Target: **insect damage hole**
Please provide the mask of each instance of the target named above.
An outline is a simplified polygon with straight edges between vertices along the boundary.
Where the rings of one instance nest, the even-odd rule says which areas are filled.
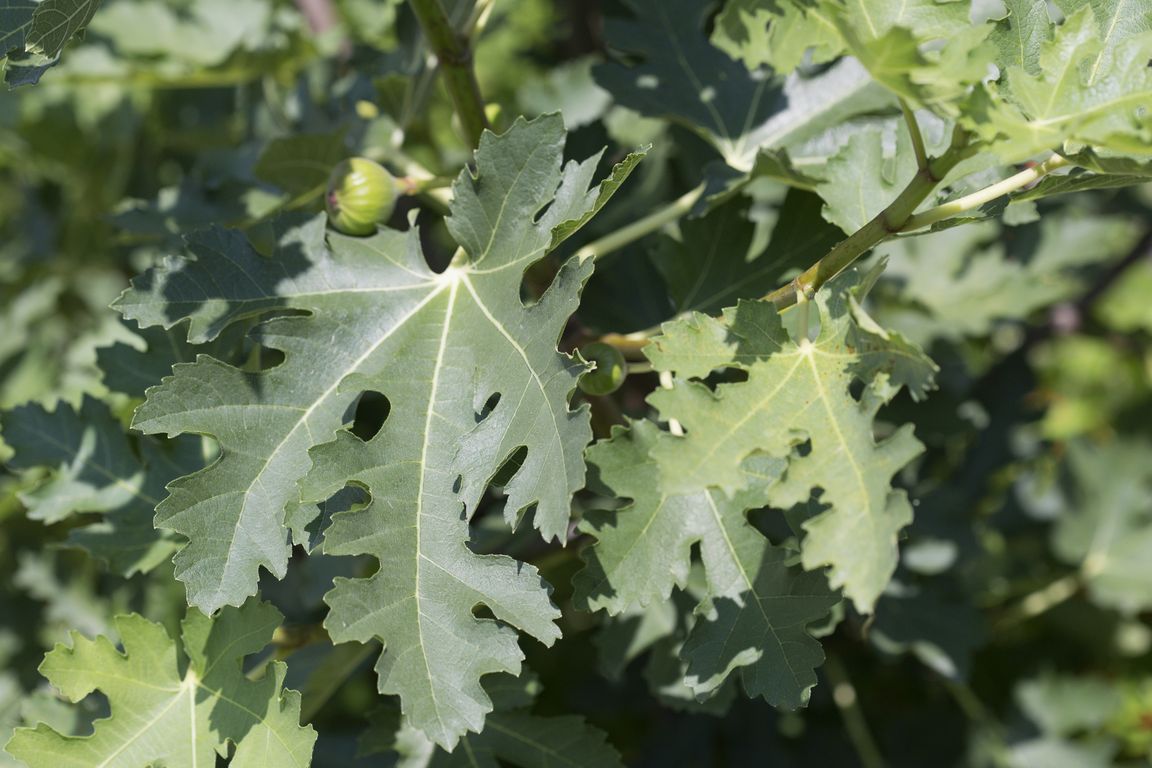
[[[351,425],[348,430],[361,440],[367,442],[376,436],[389,416],[391,408],[390,401],[382,393],[368,390],[363,392],[356,401]]]

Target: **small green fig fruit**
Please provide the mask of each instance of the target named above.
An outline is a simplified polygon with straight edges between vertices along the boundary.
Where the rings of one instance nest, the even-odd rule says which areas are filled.
[[[387,170],[377,163],[364,157],[353,157],[343,161],[334,167],[329,178],[326,205],[330,223],[337,230],[345,234],[359,236],[369,235],[375,233],[377,223],[387,220],[393,210],[397,195],[397,184],[395,179]]]
[[[595,363],[596,367],[580,376],[578,384],[581,390],[590,395],[607,395],[617,390],[623,383],[627,375],[627,362],[621,352],[614,346],[601,342],[594,342],[580,348],[580,354],[586,361]]]

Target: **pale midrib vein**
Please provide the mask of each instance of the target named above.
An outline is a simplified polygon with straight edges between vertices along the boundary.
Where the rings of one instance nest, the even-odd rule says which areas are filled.
[[[314,291],[285,295],[269,294],[249,298],[243,297],[204,297],[185,299],[166,299],[162,302],[165,307],[176,307],[188,305],[200,306],[209,301],[217,300],[233,305],[264,303],[289,299],[295,302],[305,299],[320,298],[350,294],[377,294],[413,291],[435,285],[435,279],[398,286],[385,286],[366,288],[336,288],[326,291]],[[116,302],[115,307],[152,307],[153,302],[138,301],[134,302]],[[170,330],[188,318],[181,316],[169,325],[153,324],[160,325],[166,330]],[[287,305],[276,305],[269,308],[294,309]]]
[[[162,718],[180,701],[181,697],[179,693],[152,718],[148,721],[129,738],[126,740],[101,763],[95,768],[107,768],[115,758],[126,750]],[[187,686],[182,684],[178,690],[181,694],[184,691],[189,690]],[[193,747],[193,755],[195,751]]]
[[[1126,4],[1128,0],[1119,0],[1114,13],[1107,30],[1103,36],[1101,50],[1097,55],[1086,83],[1090,86],[1094,84],[1100,66],[1103,61],[1105,53],[1112,44],[1111,38],[1119,22],[1122,10]]]
[[[696,90],[697,99],[701,95],[704,89],[702,84],[684,53],[679,37],[675,33],[675,29],[664,8],[661,8],[660,17],[662,24],[675,51],[676,58],[682,69]],[[728,129],[724,120],[711,101],[702,101],[706,109],[712,116],[720,136],[726,141],[733,141]]]
[[[548,397],[546,389],[535,368],[531,363],[524,349],[507,331],[501,322],[492,315],[465,274],[461,279],[481,311],[512,347],[516,350],[530,374],[538,389],[553,423],[553,431],[557,438],[557,443],[562,443],[561,437],[562,433],[554,408],[548,407]]]
[[[546,146],[546,142],[539,142],[524,160],[502,198],[500,209],[497,213],[495,224],[485,215],[491,229],[489,239],[482,251],[475,258],[475,262],[479,262],[486,258],[490,253],[504,216],[509,201],[522,175],[531,163],[533,157]]]
[[[1107,111],[1131,101],[1141,103],[1148,99],[1148,94],[1144,91],[1143,92],[1129,93],[1108,101],[1099,103],[1090,108],[1076,112],[1068,112],[1046,118],[1028,121],[1030,126],[1037,127],[1046,127],[1078,119],[1082,120],[1088,117],[1094,117],[1097,113]]]
[[[709,506],[717,526],[721,532],[726,546],[746,586],[751,602],[755,603],[769,632],[771,633],[795,683],[799,686],[799,679],[788,656],[784,651],[783,643],[755,590],[754,584],[736,550],[733,544],[716,505],[711,492],[705,492]],[[748,525],[750,535],[761,535]],[[728,636],[729,640],[735,630],[736,624],[734,622]],[[768,545],[767,539],[763,544]]]
[[[258,471],[243,492],[246,501],[264,473],[282,448],[302,426],[306,424],[312,413],[336,391],[347,376],[356,370],[380,348],[384,343],[445,289],[441,287],[433,291],[393,325],[387,332],[383,334],[362,354],[337,376],[333,376],[333,382],[302,414],[290,431],[272,449]],[[231,533],[227,550],[231,552],[247,506],[243,504]],[[217,593],[223,589],[225,571],[221,576],[221,586],[217,588]]]
[[[415,523],[416,553],[414,584],[414,598],[418,616],[416,622],[418,645],[425,668],[431,702],[436,719],[440,720],[440,705],[437,700],[436,687],[432,681],[432,674],[423,637],[424,633],[423,623],[420,617],[424,616],[420,584],[422,544],[422,521],[424,510],[425,484],[428,471],[427,457],[430,443],[432,420],[435,413],[441,369],[448,340],[452,316],[458,291],[458,282],[452,282],[435,362],[422,440],[420,465],[421,469],[417,491]]]
[[[872,531],[873,536],[872,540],[875,541],[876,523],[874,516],[867,513],[870,505],[867,487],[862,470],[844,435],[839,422],[832,410],[829,396],[815,363],[814,355],[807,355],[813,379],[818,390],[818,394],[828,419],[829,424],[837,439],[843,448],[843,452],[847,457],[856,478],[856,483],[865,500],[863,507],[863,514],[857,513],[855,517],[864,517]],[[843,507],[838,508],[843,512]]]
[[[803,361],[803,355],[798,355],[792,367],[787,373],[783,375],[775,387],[763,396],[756,407],[748,409],[747,413],[723,434],[722,438],[713,440],[711,446],[705,454],[694,466],[690,476],[694,476],[699,472],[701,467],[707,464],[722,445],[726,445],[731,437],[751,419],[762,411],[791,380]]]
[[[188,695],[189,705],[190,737],[190,749],[192,756],[192,768],[196,768],[197,764],[197,751],[196,747],[197,735],[196,721],[195,698],[193,695]],[[187,678],[195,687],[199,688],[199,682],[190,670]]]

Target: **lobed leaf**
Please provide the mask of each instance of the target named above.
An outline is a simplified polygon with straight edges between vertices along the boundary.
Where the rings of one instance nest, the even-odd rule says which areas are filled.
[[[262,650],[283,618],[275,608],[265,603],[252,603],[240,608],[228,608],[212,619],[192,610],[182,623],[179,644],[163,627],[135,614],[117,617],[115,623],[123,645],[123,654],[105,636],[91,640],[73,632],[70,646],[59,644],[47,654],[40,670],[71,702],[78,702],[97,689],[109,699],[112,717],[97,721],[90,737],[64,736],[43,723],[34,728],[18,728],[5,750],[32,767],[89,768],[94,765],[128,768],[163,764],[173,768],[214,764],[217,756],[232,756],[229,765],[239,768],[309,765],[316,735],[311,726],[299,726],[300,702],[298,693],[283,688],[286,665],[273,661],[262,677],[251,681],[241,670],[242,658]]]
[[[746,511],[760,505],[766,487],[779,479],[785,464],[781,460],[754,461],[743,468],[750,479],[748,489],[729,497],[717,489],[673,490],[668,474],[676,469],[659,457],[660,448],[670,448],[675,439],[649,422],[633,422],[628,430],[616,428],[611,438],[589,449],[589,461],[598,468],[601,481],[616,495],[634,500],[625,509],[590,513],[581,526],[598,541],[583,553],[586,565],[574,581],[576,604],[591,610],[603,608],[613,615],[668,600],[674,587],[687,587],[693,546],[698,544],[705,574],[706,594],[680,654],[687,666],[682,674],[685,683],[701,699],[716,693],[729,676],[738,671],[750,696],[761,696],[776,705],[794,708],[803,704],[816,680],[812,670],[824,660],[818,643],[806,634],[806,626],[824,617],[837,601],[821,574],[806,574],[788,562],[789,552],[773,547],[746,519]]]
[[[591,437],[586,407],[571,411],[567,402],[583,366],[555,348],[593,263],[568,261],[540,300],[528,308],[519,299],[523,272],[587,219],[621,183],[638,158],[628,157],[601,188],[590,188],[598,157],[562,167],[563,122],[555,115],[515,124],[504,136],[484,135],[476,157],[476,172],[464,171],[456,182],[448,227],[469,258],[437,275],[425,263],[417,232],[382,230],[367,239],[327,233],[320,217],[282,236],[275,258],[263,258],[234,234],[215,231],[190,242],[197,259],[172,261],[142,279],[118,302],[123,312],[147,325],[190,321],[189,339],[209,340],[234,321],[270,311],[297,313],[267,321],[257,329],[260,342],[285,354],[280,366],[250,374],[203,356],[149,392],[133,423],[147,433],[208,433],[221,445],[221,458],[203,472],[176,480],[158,511],[158,523],[187,535],[190,544],[176,556],[177,576],[187,584],[190,601],[208,611],[241,601],[255,590],[258,567],[282,577],[290,548],[286,520],[301,529],[311,507],[351,484],[367,489],[372,503],[334,517],[323,546],[327,554],[376,556],[382,569],[368,579],[339,580],[329,596],[328,628],[336,642],[379,638],[387,647],[377,666],[381,693],[400,694],[408,721],[448,748],[467,730],[479,730],[491,706],[478,681],[482,675],[520,669],[515,626],[550,644],[559,634],[546,586],[533,569],[504,556],[476,556],[468,547],[468,520],[491,480],[511,456],[525,452],[519,468],[504,485],[510,524],[531,508],[534,525],[549,539],[566,536],[570,497],[584,482],[583,448]],[[391,405],[388,420],[367,443],[342,428],[363,392],[381,393]],[[486,605],[498,620],[477,620],[473,608]]]
[[[808,570],[830,565],[829,580],[834,588],[842,588],[861,611],[869,612],[896,567],[898,531],[911,521],[911,509],[903,492],[890,489],[890,478],[922,449],[906,426],[877,444],[873,436],[873,420],[879,407],[904,385],[918,398],[931,387],[936,366],[916,347],[898,335],[883,331],[865,314],[842,280],[838,287],[817,295],[814,304],[821,328],[815,340],[791,341],[771,303],[743,302],[719,319],[693,315],[666,325],[647,351],[655,368],[684,376],[674,388],[655,391],[648,399],[665,419],[676,419],[688,432],[654,447],[651,456],[663,469],[667,491],[678,494],[712,487],[731,497],[749,487],[744,462],[756,454],[788,461],[782,480],[768,486],[761,503],[785,509],[806,501],[814,490],[821,489],[820,501],[832,507],[804,523],[803,564]],[[747,381],[717,385],[715,391],[686,377],[704,377],[716,368],[736,367],[747,371]],[[851,392],[855,380],[866,385],[858,400]]]

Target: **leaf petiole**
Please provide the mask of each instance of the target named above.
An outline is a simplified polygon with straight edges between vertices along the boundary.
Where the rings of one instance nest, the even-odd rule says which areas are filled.
[[[581,248],[575,253],[580,262],[590,258],[597,260],[647,235],[680,218],[689,212],[702,195],[706,186],[702,183],[667,206]]]
[[[918,169],[927,169],[929,162],[921,129],[912,109],[905,100],[901,98],[900,105],[908,129],[913,149],[917,162]]]
[[[979,207],[1009,193],[1016,191],[1033,183],[1055,170],[1071,165],[1068,159],[1059,155],[1054,154],[1046,160],[997,183],[955,200],[935,207],[910,217],[901,229],[902,233],[929,226],[937,222]]]

